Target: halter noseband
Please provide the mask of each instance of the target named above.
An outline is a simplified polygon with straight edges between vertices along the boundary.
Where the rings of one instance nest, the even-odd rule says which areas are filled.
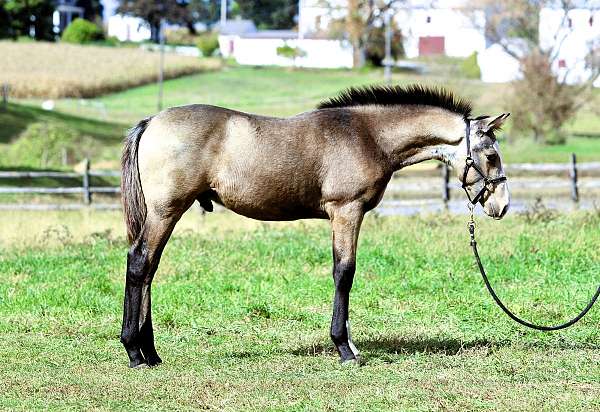
[[[462,187],[466,194],[469,201],[473,206],[477,204],[487,191],[491,191],[488,186],[491,185],[496,184],[507,180],[507,176],[503,175],[493,178],[489,178],[480,168],[475,162],[472,156],[470,141],[471,120],[479,120],[482,118],[477,118],[473,119],[469,118],[465,118],[466,127],[465,134],[467,150],[467,156],[465,161],[466,165],[463,175],[462,183]],[[483,180],[484,184],[480,191],[479,191],[473,199],[466,188],[482,180]],[[472,167],[482,178],[472,183],[467,184],[467,174]]]

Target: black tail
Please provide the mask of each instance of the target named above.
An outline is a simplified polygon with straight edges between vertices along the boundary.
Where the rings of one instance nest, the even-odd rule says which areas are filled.
[[[141,121],[133,128],[129,132],[126,138],[121,160],[122,173],[121,182],[121,196],[128,239],[130,244],[136,240],[142,229],[146,216],[147,211],[144,196],[140,182],[138,166],[138,147],[140,138],[146,129],[151,117]]]

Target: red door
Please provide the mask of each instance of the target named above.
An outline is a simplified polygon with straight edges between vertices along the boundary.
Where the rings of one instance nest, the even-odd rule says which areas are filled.
[[[426,37],[419,37],[419,56],[430,55],[438,55],[445,54],[445,38],[442,36],[430,36]]]

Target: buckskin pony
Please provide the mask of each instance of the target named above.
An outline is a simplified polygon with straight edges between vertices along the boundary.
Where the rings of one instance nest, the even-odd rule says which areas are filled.
[[[163,250],[179,218],[196,201],[207,211],[213,211],[213,202],[241,215],[260,220],[283,221],[312,218],[329,219],[332,230],[334,297],[330,335],[342,362],[357,362],[358,352],[351,339],[348,318],[349,296],[354,277],[357,240],[364,214],[378,205],[393,173],[407,166],[432,159],[443,162],[453,167],[457,178],[472,196],[483,193],[478,200],[487,215],[501,219],[509,207],[509,193],[506,181],[495,182],[482,192],[485,181],[473,168],[464,173],[467,153],[465,131],[469,133],[473,163],[490,178],[504,175],[499,148],[494,135],[509,115],[471,119],[471,103],[443,89],[409,86],[375,86],[349,89],[322,103],[314,110],[286,118],[267,117],[208,105],[192,105],[170,108],[138,123],[127,136],[122,159],[122,200],[130,248],[127,258],[126,282],[121,340],[128,354],[131,368],[161,363],[154,344],[151,310],[151,285]]]

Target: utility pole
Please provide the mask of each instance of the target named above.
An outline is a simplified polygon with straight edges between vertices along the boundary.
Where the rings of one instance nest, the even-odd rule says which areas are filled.
[[[226,23],[227,19],[227,0],[221,0],[220,20],[221,29],[223,28]]]
[[[160,60],[159,66],[158,87],[158,102],[157,106],[159,111],[161,111],[163,106],[163,84],[164,76],[165,44],[165,32],[164,34],[165,27],[165,19],[161,17],[159,28]]]
[[[303,15],[302,10],[303,12],[303,0],[299,0],[298,11],[298,39],[301,40],[304,38]]]
[[[392,36],[391,23],[391,9],[386,11],[385,16],[385,57],[383,62],[384,66],[384,79],[387,84],[391,84],[391,68],[392,64],[391,47]]]

